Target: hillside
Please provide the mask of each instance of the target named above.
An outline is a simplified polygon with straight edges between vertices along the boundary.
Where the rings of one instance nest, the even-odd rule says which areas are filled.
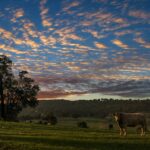
[[[37,107],[33,108],[28,107],[24,109],[23,110],[19,115],[19,117],[28,118],[40,118],[48,114],[52,113],[59,117],[98,117],[103,118],[114,112],[120,111],[123,112],[142,112],[149,113],[150,111],[149,107],[150,105],[150,100],[120,100],[107,99],[103,100],[88,100],[90,101],[83,100],[75,101],[59,100],[39,101],[39,105]]]

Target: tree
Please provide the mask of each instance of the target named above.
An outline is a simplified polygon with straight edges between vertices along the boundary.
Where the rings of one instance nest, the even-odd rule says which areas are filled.
[[[11,81],[12,76],[13,78],[12,69],[12,62],[9,58],[4,55],[1,55],[0,58],[0,92],[1,108],[1,117],[3,118],[7,117],[5,115],[5,94],[7,91],[7,89],[9,89]]]
[[[8,119],[11,120],[16,118],[17,114],[21,111],[23,107],[29,106],[33,107],[37,105],[38,103],[36,96],[39,91],[39,86],[36,84],[35,84],[34,80],[28,77],[27,78],[28,72],[26,71],[21,71],[18,76],[15,76],[12,71],[12,62],[7,56],[1,55],[0,58],[0,92],[1,110],[1,116],[4,120]]]

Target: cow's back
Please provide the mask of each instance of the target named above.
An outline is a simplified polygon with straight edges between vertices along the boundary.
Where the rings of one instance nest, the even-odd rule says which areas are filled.
[[[132,126],[130,127],[134,126],[133,127],[138,125],[145,126],[146,125],[146,121],[145,116],[143,113],[120,113],[120,117],[118,121],[121,128],[122,127],[127,126]]]

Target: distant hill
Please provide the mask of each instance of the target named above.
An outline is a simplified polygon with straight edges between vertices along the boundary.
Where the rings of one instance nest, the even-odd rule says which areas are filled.
[[[24,118],[40,118],[51,113],[59,117],[98,117],[103,118],[115,112],[141,112],[150,113],[150,108],[149,110],[150,105],[150,101],[149,99],[145,100],[117,100],[109,99],[105,99],[103,100],[81,100],[77,101],[59,100],[41,100],[40,99],[39,104],[37,107],[33,108],[28,107],[24,109],[23,110],[19,115],[19,117]]]

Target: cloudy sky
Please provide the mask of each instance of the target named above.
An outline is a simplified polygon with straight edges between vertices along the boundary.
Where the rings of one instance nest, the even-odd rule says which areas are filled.
[[[150,0],[0,0],[0,53],[8,56],[13,60],[15,69],[20,70],[27,70],[39,84],[41,89],[39,96],[39,98],[56,98],[79,99],[88,99],[106,97],[116,97],[120,96],[123,98],[133,97],[134,98],[143,98],[150,97]]]

